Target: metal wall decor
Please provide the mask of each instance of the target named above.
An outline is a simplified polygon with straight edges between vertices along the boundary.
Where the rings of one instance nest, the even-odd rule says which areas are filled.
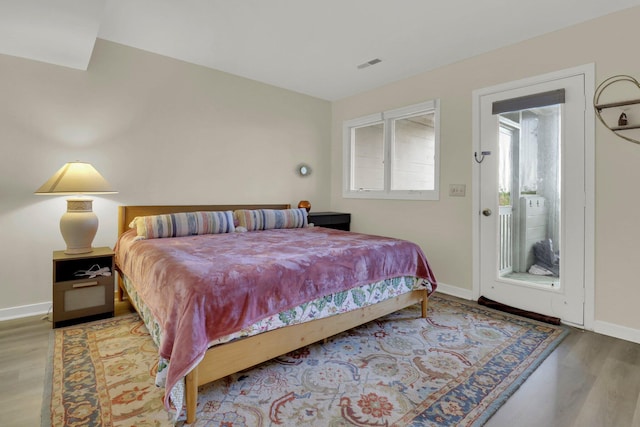
[[[601,123],[619,137],[633,143],[640,144],[640,141],[630,136],[628,131],[635,129],[640,129],[640,99],[630,99],[613,102],[604,103],[600,103],[600,98],[605,90],[615,84],[622,83],[630,84],[640,91],[640,83],[633,77],[626,75],[615,75],[603,81],[596,89],[593,102],[595,113]],[[617,120],[617,124],[609,117],[603,117],[603,110],[612,109],[622,110],[619,115],[616,112]],[[632,112],[622,107],[627,107],[631,108],[636,105],[639,107],[635,109],[635,118]],[[640,135],[640,130],[637,134]]]

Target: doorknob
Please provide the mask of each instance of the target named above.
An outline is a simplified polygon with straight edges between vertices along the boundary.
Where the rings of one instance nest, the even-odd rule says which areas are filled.
[[[482,212],[483,215],[488,217],[489,216],[493,213],[492,212],[491,210],[487,208],[488,209],[484,209]]]

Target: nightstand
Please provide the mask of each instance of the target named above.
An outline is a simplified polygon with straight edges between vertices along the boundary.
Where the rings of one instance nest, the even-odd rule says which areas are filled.
[[[107,247],[98,247],[89,253],[79,254],[66,254],[62,251],[53,251],[53,327],[66,326],[84,321],[110,317],[114,316],[114,251]],[[91,277],[98,269],[107,270],[111,275],[98,275]]]
[[[351,215],[349,213],[327,212],[312,212],[308,214],[308,222],[318,226],[342,230],[349,231],[350,229],[350,219]]]

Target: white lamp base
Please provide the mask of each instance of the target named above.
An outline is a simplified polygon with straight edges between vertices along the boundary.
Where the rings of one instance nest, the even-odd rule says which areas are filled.
[[[60,229],[67,246],[65,254],[77,254],[93,252],[92,242],[96,234],[98,226],[98,219],[92,210],[92,199],[79,198],[67,199],[67,211],[62,217],[60,221]]]

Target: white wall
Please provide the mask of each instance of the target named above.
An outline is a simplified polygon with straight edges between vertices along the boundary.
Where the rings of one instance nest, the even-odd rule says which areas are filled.
[[[590,63],[596,63],[596,83],[616,74],[630,74],[640,79],[640,58],[631,47],[638,36],[637,24],[640,20],[640,8],[633,8],[609,16],[488,53],[335,102],[333,106],[332,171],[332,190],[331,205],[333,209],[352,213],[353,230],[408,238],[420,244],[430,260],[436,276],[448,291],[464,296],[471,296],[472,282],[472,216],[474,210],[471,203],[472,163],[472,92],[477,89]],[[342,121],[436,98],[441,99],[441,197],[439,201],[389,201],[346,199],[341,198],[342,168]],[[640,342],[640,317],[637,313],[640,296],[637,264],[640,259],[640,234],[638,186],[640,182],[640,146],[620,139],[598,123],[596,127],[596,220],[595,311],[596,329]],[[466,184],[467,193],[465,198],[448,196],[449,184]],[[639,90],[628,94],[629,98],[640,98]]]
[[[116,238],[116,211],[119,204],[184,204],[289,203],[295,206],[300,199],[311,200],[314,210],[327,210],[329,206],[330,103],[322,100],[98,39],[88,71],[79,71],[0,54],[0,319],[46,310],[51,300],[51,251],[65,248],[57,224],[66,207],[65,197],[34,196],[33,192],[68,160],[90,161],[120,194],[94,198],[94,209],[100,220],[100,227],[93,246],[114,246]],[[310,164],[314,173],[304,179],[294,171],[301,161]]]

